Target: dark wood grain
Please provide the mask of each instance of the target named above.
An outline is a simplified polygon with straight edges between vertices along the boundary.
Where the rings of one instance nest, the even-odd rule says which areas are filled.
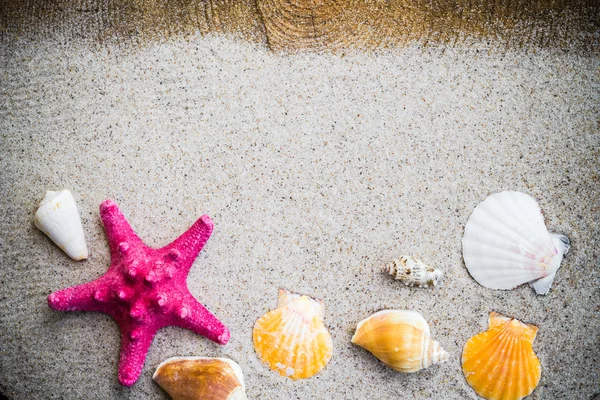
[[[321,50],[344,51],[351,49],[372,50],[391,47],[399,47],[415,42],[426,45],[439,44],[450,46],[489,42],[491,47],[555,48],[567,51],[598,52],[600,39],[600,2],[595,0],[330,0],[81,0],[74,1],[61,0],[0,0],[0,34],[5,41],[18,36],[49,37],[56,36],[69,40],[87,40],[97,42],[143,43],[178,36],[213,33],[230,35],[264,45],[275,51]]]

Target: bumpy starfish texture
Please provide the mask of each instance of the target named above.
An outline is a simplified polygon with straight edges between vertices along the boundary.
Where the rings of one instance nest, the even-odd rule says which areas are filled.
[[[146,246],[133,230],[115,202],[106,199],[100,206],[100,213],[111,250],[111,266],[103,276],[91,282],[58,291],[48,296],[48,304],[52,309],[64,311],[96,311],[108,314],[118,323],[121,334],[121,347],[118,379],[123,386],[132,386],[140,375],[153,335],[162,327],[172,325],[188,329],[220,344],[226,344],[230,336],[229,329],[192,296],[187,287],[186,280],[190,267],[212,233],[213,223],[207,215],[200,217],[193,226],[172,243],[160,249],[154,249]]]

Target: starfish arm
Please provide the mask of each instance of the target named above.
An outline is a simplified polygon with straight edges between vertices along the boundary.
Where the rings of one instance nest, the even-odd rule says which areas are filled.
[[[121,385],[129,387],[136,382],[140,375],[150,346],[153,338],[158,328],[151,325],[144,325],[134,328],[122,329],[121,336],[121,345],[118,378]]]
[[[174,324],[182,328],[190,330],[215,342],[223,345],[227,343],[230,337],[230,333],[227,327],[211,313],[190,294],[188,298],[184,301],[182,306],[175,310],[176,316]]]
[[[115,202],[109,199],[103,202],[100,206],[100,214],[106,233],[107,239],[109,243],[112,255],[116,254],[120,250],[121,252],[126,251],[132,246],[145,246],[133,230],[125,217]]]
[[[213,223],[208,215],[203,215],[185,232],[169,245],[165,248],[168,250],[174,255],[176,259],[181,260],[181,268],[188,270],[199,253],[211,235],[213,228]]]
[[[88,311],[102,311],[100,304],[94,297],[98,297],[100,293],[97,289],[99,285],[97,281],[93,281],[84,284],[57,291],[48,296],[48,304],[50,308],[60,311],[77,311],[81,310]]]

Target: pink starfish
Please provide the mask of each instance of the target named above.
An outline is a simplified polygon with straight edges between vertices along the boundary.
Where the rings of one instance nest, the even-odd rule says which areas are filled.
[[[220,344],[226,344],[230,336],[229,330],[189,293],[186,280],[190,267],[210,236],[213,228],[212,220],[206,215],[200,217],[193,226],[172,243],[160,249],[147,247],[134,232],[115,202],[106,199],[100,206],[100,215],[105,228],[111,252],[111,266],[105,274],[94,281],[55,292],[48,296],[48,304],[52,309],[66,311],[82,310],[103,312],[111,316],[119,326],[121,334],[121,348],[118,378],[121,385],[132,386],[140,375],[153,335],[162,327],[172,325],[188,329]]]

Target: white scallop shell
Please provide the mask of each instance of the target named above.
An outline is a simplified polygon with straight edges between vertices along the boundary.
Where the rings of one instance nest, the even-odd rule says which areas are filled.
[[[37,228],[44,232],[57,245],[71,257],[75,260],[88,259],[88,251],[78,209],[70,190],[63,190],[61,191],[47,191],[34,216],[34,222]]]
[[[547,231],[541,210],[535,199],[525,193],[506,191],[490,195],[475,208],[466,225],[462,242],[465,265],[474,279],[483,286],[493,289],[511,289],[528,282],[538,294],[547,294],[563,257],[570,248],[569,239],[563,235],[551,234]]]

